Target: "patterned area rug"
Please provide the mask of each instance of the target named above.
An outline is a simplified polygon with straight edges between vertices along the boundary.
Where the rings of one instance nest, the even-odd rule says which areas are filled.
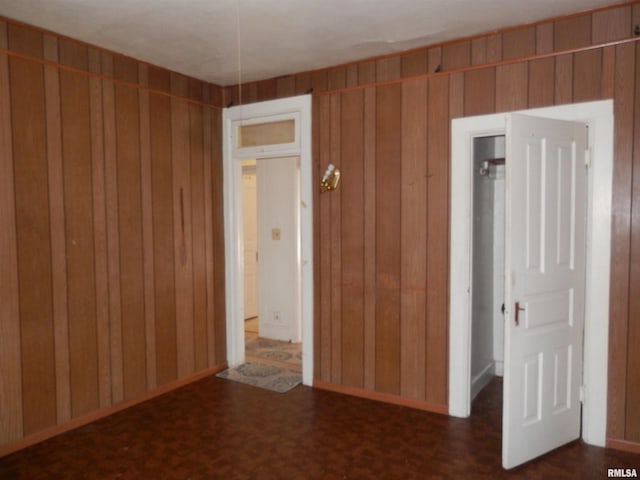
[[[247,359],[295,370],[300,371],[302,362],[301,347],[301,343],[293,343],[263,338],[259,337],[254,334],[247,333],[245,337],[245,351]]]
[[[218,377],[224,378],[282,393],[284,393],[301,383],[301,373],[276,366],[260,363],[248,362],[237,367],[226,370],[217,374]]]

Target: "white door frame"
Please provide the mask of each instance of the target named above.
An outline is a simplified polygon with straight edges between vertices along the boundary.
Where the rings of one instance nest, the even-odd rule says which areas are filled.
[[[606,445],[608,344],[612,185],[613,171],[613,100],[600,101],[526,110],[516,112],[536,116],[583,122],[588,125],[591,162],[588,181],[586,276],[584,346],[584,384],[586,389],[582,420],[582,438],[587,443],[600,446]],[[468,418],[471,409],[470,392],[471,292],[473,138],[505,134],[505,117],[508,113],[453,119],[451,129],[451,221],[449,332],[449,415]]]
[[[302,376],[303,384],[311,386],[313,381],[313,308],[312,179],[311,132],[311,95],[293,97],[227,108],[223,109],[223,188],[224,210],[225,267],[227,362],[231,368],[244,362],[244,333],[241,320],[244,316],[243,247],[241,197],[241,160],[251,158],[267,158],[293,156],[300,156],[300,226],[301,248],[300,253],[301,285],[302,363]],[[233,145],[234,127],[244,124],[275,121],[284,119],[295,119],[295,139],[292,143],[243,149]]]

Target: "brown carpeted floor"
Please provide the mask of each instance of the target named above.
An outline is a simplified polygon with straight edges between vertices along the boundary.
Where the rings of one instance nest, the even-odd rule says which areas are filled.
[[[284,395],[213,377],[203,380],[12,455],[0,459],[0,479],[247,479],[484,479],[517,478],[546,479],[607,478],[607,468],[640,468],[640,456],[573,443],[511,472],[504,472],[500,465],[501,382],[496,379],[474,402],[474,413],[470,419],[459,419],[299,386]]]

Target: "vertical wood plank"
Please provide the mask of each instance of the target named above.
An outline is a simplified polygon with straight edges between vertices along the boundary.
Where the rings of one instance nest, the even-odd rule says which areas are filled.
[[[111,405],[111,374],[110,351],[109,304],[107,228],[106,218],[105,166],[104,151],[104,122],[102,88],[102,80],[92,75],[89,79],[90,97],[91,131],[92,185],[93,194],[94,244],[96,311],[98,362],[98,382],[100,407],[105,407]],[[89,69],[96,73],[102,73],[100,51],[90,48],[89,55]]]
[[[3,413],[0,417],[0,444],[16,441],[23,437],[22,377],[18,280],[18,265],[17,238],[15,218],[15,203],[12,132],[10,98],[9,67],[8,56],[0,51],[0,224],[4,226],[0,231],[0,308],[0,391],[5,392],[0,397],[0,409]],[[7,49],[7,24],[0,20],[0,49]]]
[[[63,167],[61,136],[60,86],[57,68],[51,65],[44,65],[47,135],[47,155],[49,179],[49,202],[52,227],[51,231],[53,308],[56,366],[56,391],[57,423],[65,423],[71,419],[71,393],[70,374],[67,276],[66,262],[64,190]],[[47,35],[44,39],[44,58],[51,62],[58,62],[58,43],[56,37]]]
[[[224,223],[223,218],[224,213],[223,204],[223,182],[222,149],[218,147],[222,144],[222,114],[217,114],[212,116],[212,145],[214,146],[212,156],[212,177],[213,225],[217,226],[214,230],[213,246],[214,258],[214,295],[215,315],[214,319],[215,329],[215,345],[216,359],[215,364],[219,365],[226,361],[227,356],[226,352],[225,279],[224,254],[225,250],[224,241],[224,229],[220,227]]]
[[[449,82],[449,90],[450,94],[447,98],[449,103],[449,113],[451,118],[458,118],[464,116],[465,94],[465,74],[462,72],[458,72],[447,77]],[[433,125],[430,121],[429,125]]]
[[[528,101],[529,107],[533,108],[554,105],[555,60],[552,58],[543,58],[529,62],[529,74],[528,89],[529,87]]]
[[[60,70],[60,97],[62,121],[62,139],[64,170],[64,218],[66,226],[66,265],[67,273],[69,354],[72,416],[77,417],[99,407],[98,382],[97,327],[96,320],[93,220],[92,204],[93,200],[91,162],[91,120],[89,100],[89,85],[87,77],[73,72]]]
[[[401,214],[401,364],[400,393],[403,397],[423,400],[425,396],[426,360],[425,354],[426,320],[427,198],[427,81],[422,79],[403,83],[402,88],[402,117]]]
[[[330,238],[329,242],[331,250],[330,276],[331,280],[331,356],[331,381],[338,384],[342,382],[342,338],[343,328],[342,305],[342,250],[340,226],[342,221],[341,208],[342,189],[337,189],[325,196],[330,198]],[[333,94],[330,98],[330,142],[329,152],[331,161],[337,168],[341,168],[341,144],[342,134],[341,111],[342,106],[340,94]]]
[[[625,439],[626,402],[628,383],[627,369],[629,322],[629,275],[630,249],[631,203],[633,170],[632,162],[633,148],[635,65],[636,54],[634,45],[627,44],[616,46],[616,66],[614,108],[614,157],[612,211],[611,277],[610,290],[610,323],[608,379],[609,386],[607,408],[608,412],[607,435],[611,438]]]
[[[34,57],[40,59],[44,58],[44,46],[43,33],[37,29],[31,28],[25,25],[20,25],[13,23],[7,23],[7,29],[8,48],[13,51],[30,57]]]
[[[554,25],[550,22],[539,24],[536,27],[536,53],[539,54],[549,53],[554,51]]]
[[[433,73],[437,71],[438,67],[442,67],[442,47],[433,47],[428,49],[428,72]]]
[[[140,63],[138,74],[139,82],[142,87],[139,91],[140,131],[140,152],[142,235],[144,301],[145,349],[146,379],[147,389],[151,390],[157,388],[156,341],[156,334],[155,330],[156,322],[154,295],[154,263],[153,240],[152,186],[151,171],[150,102],[148,89],[149,81],[149,74],[147,65]]]
[[[555,51],[562,51],[574,49],[591,45],[591,14],[584,14],[586,15],[574,16],[557,20],[554,24],[554,47]]]
[[[45,95],[44,74],[42,65],[17,57],[10,58],[11,116],[14,168],[16,223],[18,254],[18,271],[20,307],[24,433],[28,435],[57,423],[54,333],[52,302],[51,228],[49,210],[47,161]]]
[[[584,52],[577,52],[574,56],[573,98],[574,102],[590,101],[600,99],[602,84],[602,50],[598,49]]]
[[[592,14],[592,40],[595,45],[614,41],[626,38],[631,36],[633,32],[632,19],[632,13],[631,6],[627,5],[616,8],[612,8],[598,11]]]
[[[462,41],[449,44],[442,47],[442,70],[445,71],[462,68],[471,65],[471,41]]]
[[[503,34],[498,33],[487,36],[487,62],[500,62],[503,58]]]
[[[205,228],[205,207],[203,151],[203,106],[191,104],[189,109],[190,152],[191,174],[192,236],[193,254],[193,301],[194,335],[194,362],[195,372],[205,369],[208,363],[207,344],[207,294]]]
[[[573,55],[569,54],[555,57],[555,87],[554,89],[555,105],[571,103],[573,96]]]
[[[171,98],[151,93],[149,106],[150,119],[152,202],[155,305],[155,316],[156,326],[155,331],[157,382],[160,386],[177,379],[175,270],[174,251],[174,209],[173,184],[171,116]]]
[[[215,325],[214,269],[215,265],[214,250],[213,251],[214,240],[212,178],[212,152],[215,147],[221,148],[219,144],[214,146],[212,139],[212,116],[222,114],[216,109],[204,106],[203,111],[203,164],[204,174],[202,179],[204,195],[204,218],[205,242],[206,310],[207,359],[209,367],[216,365],[215,338],[216,334]],[[220,229],[220,225],[215,227]]]
[[[528,105],[528,62],[520,62],[506,65],[501,65],[496,68],[496,111],[500,112],[505,111],[510,111],[522,109],[526,109]]]
[[[146,366],[145,339],[144,276],[142,218],[142,208],[139,105],[138,90],[123,84],[115,84],[116,146],[118,211],[119,244],[122,321],[122,345],[124,392],[125,399],[133,398],[146,390]]]
[[[427,294],[426,298],[427,314],[426,337],[426,401],[435,404],[447,405],[447,395],[448,361],[447,357],[448,307],[448,239],[449,223],[447,203],[449,196],[449,155],[450,117],[461,115],[461,103],[454,99],[462,95],[461,74],[456,74],[449,80],[445,77],[436,77],[429,80],[428,91],[428,130],[427,145],[428,149],[427,222]]]
[[[342,378],[342,384],[361,388],[364,384],[364,261],[363,213],[364,207],[363,171],[364,165],[363,132],[364,96],[362,89],[342,94],[342,108],[341,160],[343,179],[341,186],[342,216],[346,221],[341,223],[342,287]]]
[[[508,60],[516,58],[522,58],[534,55],[536,52],[536,28],[533,26],[529,27],[516,29],[505,32],[502,36],[503,40],[503,60]]]
[[[328,70],[328,90],[337,90],[345,88],[346,84],[346,69],[343,67],[336,67]]]
[[[320,254],[319,258],[320,276],[320,299],[321,309],[320,313],[321,335],[320,366],[321,378],[326,381],[331,381],[332,338],[331,309],[332,303],[331,292],[331,264],[334,260],[331,255],[331,201],[330,194],[321,194],[319,200]],[[331,96],[325,95],[319,98],[319,121],[320,175],[332,161],[330,154],[331,136]]]
[[[111,389],[112,403],[118,403],[124,399],[122,339],[122,317],[120,275],[120,257],[118,191],[117,181],[118,175],[116,141],[115,84],[109,80],[103,80],[104,143],[105,178],[107,235],[107,245],[110,329]],[[103,53],[102,64],[102,72],[107,77],[113,76],[113,59],[111,55]]]
[[[464,112],[465,116],[493,113],[496,107],[496,68],[486,68],[464,72]]]
[[[483,37],[476,38],[471,41],[471,61],[472,65],[479,65],[487,63],[487,36],[481,36]]]
[[[364,198],[363,212],[364,246],[364,304],[363,308],[364,324],[364,388],[368,390],[375,390],[376,368],[376,317],[375,313],[376,295],[376,270],[375,263],[376,241],[376,102],[376,88],[372,87],[364,90],[364,109],[363,130],[364,144],[363,148],[364,156],[363,194]]]
[[[368,61],[366,62],[362,62],[358,64],[358,85],[367,85],[376,82],[376,62],[372,61]]]
[[[346,87],[353,87],[358,85],[358,64],[352,64],[346,67]]]
[[[601,98],[606,99],[613,98],[614,94],[615,72],[615,46],[610,46],[602,49],[602,83]]]
[[[376,61],[376,80],[379,82],[395,80],[401,78],[401,60],[399,56],[393,56],[391,57],[387,57]]]
[[[291,75],[286,76],[278,78],[276,81],[276,94],[277,98],[281,98],[293,96],[295,95],[295,77]]]
[[[322,272],[321,251],[321,230],[323,226],[320,213],[321,197],[318,186],[324,171],[321,162],[321,133],[323,129],[323,124],[320,119],[320,101],[322,97],[312,96],[312,171],[313,231],[313,278],[314,292],[313,351],[314,379],[322,379],[322,354],[323,346],[322,342],[323,334],[322,302],[323,296],[321,270]]]
[[[400,158],[401,134],[401,110],[402,92],[400,84],[392,84],[377,88],[376,122],[376,221],[376,391],[393,394],[400,394],[400,232],[401,194]]]
[[[177,375],[181,378],[194,372],[195,366],[194,348],[193,263],[191,203],[191,178],[189,124],[189,108],[187,102],[173,97],[171,102],[172,120],[172,150],[174,217],[176,319],[177,359]]]
[[[428,71],[428,66],[427,49],[422,49],[401,56],[401,77],[405,78],[408,77],[426,74]]]
[[[629,272],[629,308],[627,372],[636,377],[640,370],[640,322],[640,297],[633,292],[640,292],[640,124],[638,120],[640,111],[640,55],[640,49],[636,44],[636,56],[634,116],[635,120],[634,124],[632,168],[633,174],[631,190],[631,214],[630,225],[631,229]],[[636,381],[627,381],[626,409],[625,416],[625,440],[633,442],[640,442],[640,384]]]

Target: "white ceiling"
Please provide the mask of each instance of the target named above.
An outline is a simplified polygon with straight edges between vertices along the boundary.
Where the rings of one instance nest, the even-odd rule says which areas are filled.
[[[237,84],[239,63],[242,82],[275,77],[405,50],[611,4],[614,0],[0,0],[0,15],[40,27],[191,76],[221,85]]]

